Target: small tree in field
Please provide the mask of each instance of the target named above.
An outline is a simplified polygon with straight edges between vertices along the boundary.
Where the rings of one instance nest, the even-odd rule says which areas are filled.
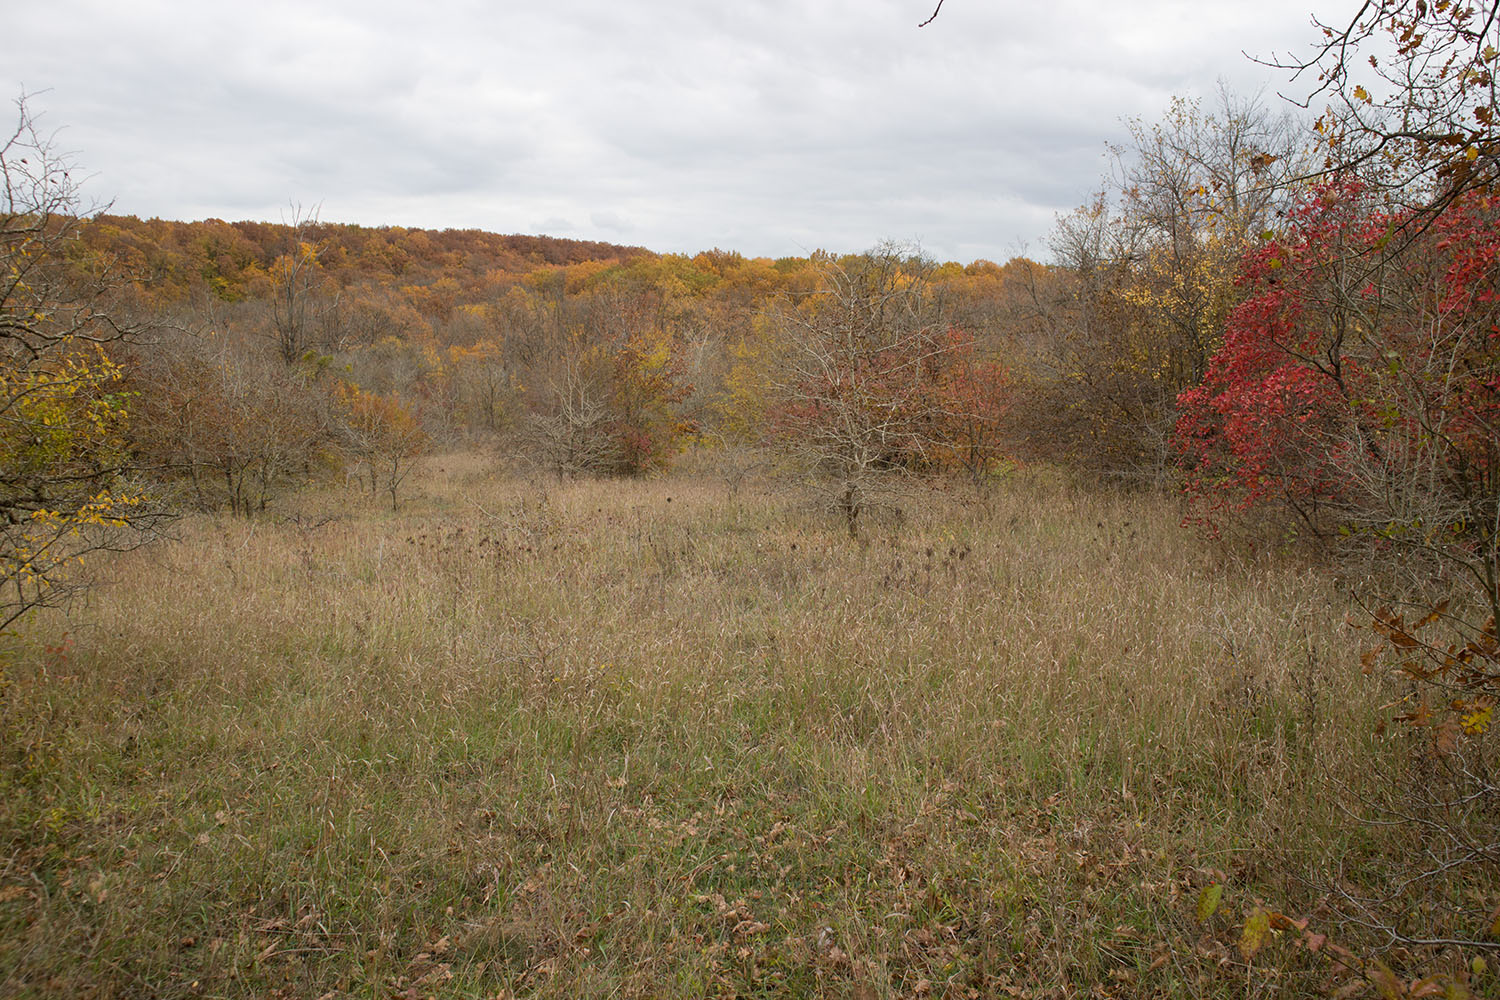
[[[586,343],[581,331],[576,329],[558,333],[542,359],[547,362],[544,370],[538,371],[537,392],[527,419],[528,448],[537,463],[561,479],[586,474],[606,474],[619,465],[618,443],[612,431],[611,383],[613,371],[606,345]]]
[[[586,343],[576,330],[559,339],[556,358],[543,386],[545,392],[530,420],[530,442],[541,463],[562,477],[584,474],[638,476],[666,468],[686,436],[694,432],[697,424],[683,413],[683,404],[693,390],[685,378],[683,358],[675,338],[661,331],[650,329],[617,339]]]
[[[938,389],[943,411],[939,422],[940,452],[945,466],[961,469],[977,484],[1006,455],[1007,419],[1012,407],[1011,380],[1006,366],[996,359],[982,357],[973,336],[959,329],[950,329],[947,334],[950,346]]]
[[[123,391],[123,373],[109,349],[136,331],[110,311],[111,280],[103,262],[75,257],[80,229],[87,224],[68,161],[43,134],[24,97],[17,102],[17,124],[0,146],[0,628],[6,628],[33,607],[56,602],[72,590],[74,569],[86,553],[138,543],[162,516],[132,476],[124,432],[131,403]]]
[[[410,473],[415,460],[429,449],[430,441],[413,409],[398,398],[371,393],[345,383],[338,390],[338,398],[344,409],[344,434],[349,448],[370,470],[371,493],[383,488],[390,497],[392,511],[398,510],[398,489]]]
[[[131,429],[131,445],[138,459],[156,471],[162,490],[174,479],[189,494],[180,499],[204,509],[228,508],[231,512],[248,515],[265,510],[281,492],[307,478],[313,466],[326,457],[335,441],[326,386],[306,373],[287,368],[275,359],[241,349],[219,334],[165,338],[148,350],[136,350],[130,355],[131,385],[138,390]]]
[[[784,345],[772,378],[774,438],[818,473],[818,488],[854,535],[864,512],[889,504],[893,476],[933,466],[952,413],[943,391],[946,358],[955,347],[935,293],[926,280],[931,264],[890,245],[840,263],[824,259],[821,290],[782,315]]]

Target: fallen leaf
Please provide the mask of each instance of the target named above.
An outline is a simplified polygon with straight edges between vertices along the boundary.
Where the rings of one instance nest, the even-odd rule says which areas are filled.
[[[1246,921],[1238,945],[1240,953],[1246,961],[1250,961],[1266,944],[1270,935],[1270,915],[1258,906]]]
[[[1200,923],[1206,922],[1217,909],[1221,902],[1224,890],[1224,886],[1218,882],[1204,887],[1199,895],[1197,909],[1197,918]]]

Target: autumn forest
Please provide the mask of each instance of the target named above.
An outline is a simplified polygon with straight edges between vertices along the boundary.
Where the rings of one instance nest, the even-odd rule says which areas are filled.
[[[0,993],[18,996],[542,997],[547,996],[1493,996],[1500,953],[1495,707],[1500,696],[1500,147],[1495,118],[1496,6],[1386,0],[1327,30],[1307,109],[1221,90],[1132,123],[1109,176],[1030,258],[939,263],[913,244],[767,260],[716,247],[693,255],[551,237],[342,224],[293,202],[279,222],[145,220],[86,203],[31,98],[21,97],[0,170]]]

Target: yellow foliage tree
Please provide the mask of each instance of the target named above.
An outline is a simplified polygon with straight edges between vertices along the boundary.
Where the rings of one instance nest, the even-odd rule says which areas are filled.
[[[1291,118],[1273,116],[1254,99],[1244,100],[1223,90],[1216,108],[1206,111],[1197,102],[1176,99],[1158,124],[1131,123],[1133,147],[1120,161],[1117,187],[1060,222],[1051,245],[1064,276],[1058,301],[1050,304],[1051,354],[1043,364],[1047,399],[1037,408],[1065,416],[1047,426],[1049,439],[1068,441],[1068,457],[1111,476],[1161,481],[1173,466],[1171,443],[1178,394],[1198,384],[1223,336],[1224,325],[1236,298],[1235,281],[1241,256],[1291,198],[1296,178],[1305,172],[1307,153]]]
[[[714,411],[720,432],[726,440],[741,443],[759,443],[766,433],[768,413],[772,404],[773,384],[772,364],[776,348],[776,331],[767,312],[763,311],[754,317],[748,329],[728,346],[729,366],[722,391],[714,402]]]
[[[683,378],[682,360],[673,337],[654,328],[635,335],[618,348],[614,355],[611,403],[613,435],[617,443],[620,473],[636,475],[666,467],[684,439],[696,430],[696,423],[681,413],[681,405],[693,389]]]
[[[22,96],[17,102],[18,124],[0,147],[0,392],[0,628],[8,627],[33,607],[59,602],[79,585],[76,570],[88,552],[134,545],[162,514],[128,475],[129,459],[123,431],[129,413],[120,370],[106,348],[133,332],[108,311],[109,282],[100,263],[89,259],[69,260],[84,222],[67,160],[55,152]]]

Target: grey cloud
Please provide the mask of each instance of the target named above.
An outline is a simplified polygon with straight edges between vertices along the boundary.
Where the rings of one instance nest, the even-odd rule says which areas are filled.
[[[623,234],[632,231],[635,227],[618,214],[611,211],[600,211],[591,213],[590,220],[592,225],[598,229],[617,234]]]
[[[1285,0],[1258,5],[1190,6],[1183,0],[1121,4],[1087,0],[1005,6],[950,0],[932,27],[916,30],[931,5],[905,0],[666,5],[642,0],[568,0],[522,5],[441,0],[422,6],[386,2],[272,3],[241,9],[146,0],[131,4],[61,0],[48,11],[34,4],[10,18],[6,84],[49,90],[38,99],[93,177],[92,194],[115,199],[116,211],[172,217],[277,217],[288,201],[322,202],[324,219],[367,223],[546,231],[634,242],[668,252],[716,245],[769,256],[867,247],[883,237],[921,237],[935,257],[1003,257],[1022,245],[1038,246],[1057,212],[1084,201],[1100,182],[1104,144],[1125,137],[1123,118],[1157,116],[1174,93],[1208,95],[1220,75],[1249,90],[1272,78],[1239,54],[1302,46],[1311,38],[1301,6]]]

